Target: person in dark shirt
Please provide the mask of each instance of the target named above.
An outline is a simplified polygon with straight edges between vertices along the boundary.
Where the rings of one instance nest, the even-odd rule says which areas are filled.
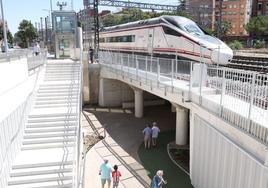
[[[90,47],[89,52],[90,62],[93,63],[93,51],[92,47]]]

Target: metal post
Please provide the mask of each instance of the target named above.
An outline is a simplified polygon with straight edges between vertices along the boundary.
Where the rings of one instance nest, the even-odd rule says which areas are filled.
[[[159,58],[157,58],[157,84],[159,88],[160,76],[160,71]]]
[[[48,19],[49,18],[45,17],[45,46],[47,46],[48,37],[47,30],[47,23]]]
[[[203,61],[202,56],[203,56],[202,52],[203,54],[202,50],[202,46],[200,46],[200,81],[199,94],[200,98],[199,96],[200,102],[201,104],[201,98],[202,88],[202,84],[203,70],[203,66],[202,59]]]
[[[145,61],[146,65],[145,64],[146,68],[145,66],[146,72],[146,85],[147,83],[147,73],[148,69],[147,71],[148,67],[148,63],[147,65],[148,61],[148,60],[147,55],[145,60],[146,62]]]
[[[128,78],[130,76],[129,73],[129,64],[130,58],[129,57],[130,55],[128,53],[128,59],[127,63],[128,71]]]
[[[123,75],[123,54],[122,54],[120,59],[121,63],[120,61],[121,65],[121,75]]]
[[[251,114],[253,106],[254,98],[255,97],[254,94],[255,87],[256,73],[252,73],[252,77],[251,90],[250,99],[250,103],[248,117],[249,126],[248,127],[248,131],[250,131],[251,119]]]
[[[52,0],[50,0],[50,9],[52,13]]]
[[[138,79],[138,64],[137,55],[135,56],[136,58],[135,57],[136,60],[136,79]]]
[[[44,41],[44,37],[43,28],[43,19],[44,18],[40,17],[41,29],[42,41]]]
[[[7,54],[8,50],[7,34],[6,28],[6,24],[4,16],[3,5],[2,0],[0,1],[1,3],[1,14],[3,22],[3,26],[4,40],[5,53]]]
[[[174,87],[173,83],[174,75],[174,61],[172,58],[172,62],[171,73],[171,79],[172,91],[173,93],[173,87]]]
[[[225,93],[226,85],[226,81],[225,76],[226,72],[226,68],[224,67],[223,69],[222,82],[221,99],[220,97],[220,117],[222,117],[223,109],[223,102]]]
[[[218,46],[218,60],[216,66],[217,64],[216,71],[216,77],[218,81],[219,76],[218,71],[219,73],[219,68],[220,54],[220,46]],[[218,87],[219,85],[217,84],[219,84],[217,80],[216,86],[217,88],[216,89],[220,88]]]
[[[190,65],[190,79],[189,83],[190,81],[189,86],[189,98],[191,102],[192,99],[192,84],[193,70],[192,72],[193,68],[193,63],[191,60]]]

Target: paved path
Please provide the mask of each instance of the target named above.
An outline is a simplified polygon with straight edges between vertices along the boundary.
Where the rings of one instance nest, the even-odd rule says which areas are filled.
[[[100,178],[98,174],[100,165],[103,163],[104,158],[108,159],[111,165],[117,164],[122,174],[122,177],[120,183],[119,188],[142,188],[147,186],[142,185],[139,181],[135,176],[136,171],[139,171],[139,174],[148,177],[144,177],[147,181],[151,181],[150,180],[146,173],[145,169],[132,157],[121,147],[116,143],[108,133],[106,133],[106,138],[102,141],[98,142],[92,149],[90,149],[86,156],[85,173],[85,187],[90,188],[97,188],[101,186]],[[87,121],[83,115],[82,121],[84,130],[86,134],[92,134],[93,132]],[[86,112],[86,114],[90,119],[93,123],[96,128],[101,128],[102,124],[98,121],[94,115]],[[100,133],[104,129],[99,129]],[[136,167],[135,169],[132,167]]]
[[[146,187],[150,184],[151,180],[148,176],[150,173],[144,167],[138,154],[138,150],[142,143],[143,137],[141,132],[147,123],[152,123],[153,121],[157,121],[161,131],[166,131],[175,128],[175,120],[176,114],[171,112],[171,107],[168,105],[158,107],[145,107],[143,118],[135,118],[132,111],[129,110],[110,108],[88,107],[84,108],[84,113],[99,131],[103,136],[103,125],[105,126],[106,132],[105,144],[101,141],[87,153],[86,162],[85,183],[85,187],[90,188],[101,187],[100,178],[98,174],[100,164],[103,162],[102,158],[107,158],[112,165],[119,164],[119,168],[122,172],[123,176],[121,183],[121,187],[133,188]],[[84,117],[82,119],[84,127],[84,131],[88,134],[92,134],[93,131]],[[147,186],[141,184],[139,180],[134,176],[138,174],[143,180],[140,181],[147,183]],[[115,153],[111,152],[111,148]],[[117,155],[118,159],[113,155]],[[185,181],[188,179],[188,175]],[[108,146],[107,148],[106,142]]]

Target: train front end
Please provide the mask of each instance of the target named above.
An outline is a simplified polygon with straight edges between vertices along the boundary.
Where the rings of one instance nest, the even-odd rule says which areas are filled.
[[[202,39],[201,43],[202,42],[204,46],[211,50],[211,59],[212,63],[225,65],[231,62],[233,57],[233,50],[227,45],[223,42],[217,38],[213,37],[214,36],[205,35]]]
[[[227,64],[231,62],[233,57],[233,50],[224,43],[222,41],[221,44],[217,47],[212,50],[212,52],[211,59],[213,63],[223,64]]]

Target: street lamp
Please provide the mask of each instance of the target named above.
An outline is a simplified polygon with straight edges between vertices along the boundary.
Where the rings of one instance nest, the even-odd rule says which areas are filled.
[[[4,38],[4,42],[5,46],[3,47],[5,47],[5,51],[7,54],[8,48],[7,38],[6,23],[4,18],[3,5],[2,0],[0,1],[1,5],[1,11],[3,23],[3,28]]]

